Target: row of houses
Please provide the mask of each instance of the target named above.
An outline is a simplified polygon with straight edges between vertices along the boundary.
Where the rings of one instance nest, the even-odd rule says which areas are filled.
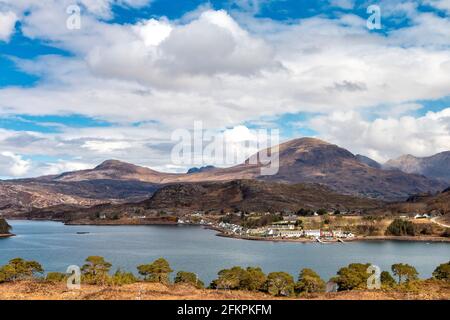
[[[244,231],[244,235],[251,236],[289,238],[303,238],[301,237],[310,238],[352,238],[355,236],[350,232],[345,232],[341,230],[332,230],[310,229],[301,229],[293,227],[293,225],[283,225],[282,227],[279,225],[272,225],[271,227],[267,227],[252,229],[242,230],[244,229],[235,229],[240,232]]]
[[[312,229],[308,229],[302,230],[304,229],[284,230],[277,230],[269,229],[268,235],[269,234],[274,237],[289,238],[299,238],[303,237],[308,238],[327,238],[331,239],[340,238],[340,239],[345,238],[353,238],[354,234],[350,232],[344,232],[341,230],[330,230]]]

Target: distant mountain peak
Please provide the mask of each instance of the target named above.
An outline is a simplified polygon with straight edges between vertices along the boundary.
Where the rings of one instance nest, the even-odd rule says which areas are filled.
[[[437,179],[443,181],[450,182],[450,151],[445,151],[434,155],[426,157],[416,157],[409,154],[400,156],[398,158],[387,161],[384,166],[388,169],[395,168],[407,173],[420,174],[430,178]]]
[[[138,167],[138,166],[125,162],[119,160],[111,159],[110,160],[106,160],[94,168],[94,170],[99,170],[116,169],[120,169],[126,167]]]

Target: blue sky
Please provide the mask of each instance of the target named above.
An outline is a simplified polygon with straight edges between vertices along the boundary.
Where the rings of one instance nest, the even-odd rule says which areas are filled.
[[[242,125],[250,130],[260,128],[278,128],[283,140],[303,136],[315,136],[383,161],[407,152],[422,156],[450,149],[449,117],[450,95],[450,61],[449,0],[406,1],[302,0],[213,0],[209,1],[125,0],[118,6],[115,1],[101,0],[97,2],[75,1],[81,8],[81,30],[69,30],[65,27],[66,9],[73,2],[48,0],[37,6],[6,0],[0,0],[0,155],[0,177],[6,178],[36,175],[93,166],[104,159],[117,158],[164,170],[183,171],[170,163],[170,135],[176,128],[192,128],[193,121],[202,120],[207,128],[218,132]],[[381,29],[369,30],[366,25],[368,5],[378,5],[381,10]],[[7,169],[19,163],[19,170]]]

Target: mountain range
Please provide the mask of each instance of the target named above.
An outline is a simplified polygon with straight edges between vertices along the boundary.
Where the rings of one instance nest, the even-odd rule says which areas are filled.
[[[404,155],[398,158],[390,160],[384,164],[384,168],[394,168],[399,169],[407,173],[420,174],[430,178],[450,183],[450,151],[445,151],[432,156],[426,157],[417,157],[410,155]]]
[[[323,195],[332,193],[388,201],[402,201],[414,194],[430,192],[435,194],[449,186],[444,180],[434,179],[421,174],[409,173],[392,167],[388,170],[378,167],[364,157],[353,154],[347,150],[321,140],[312,138],[293,139],[279,145],[279,170],[275,175],[267,176],[261,175],[262,164],[251,160],[259,159],[261,151],[251,157],[243,163],[229,168],[221,168],[209,167],[192,171],[185,174],[164,173],[116,160],[107,160],[93,169],[70,172],[57,175],[26,179],[0,181],[0,212],[9,213],[23,213],[35,208],[45,208],[63,204],[87,207],[107,203],[139,202],[150,198],[156,191],[168,186],[210,183],[227,183],[238,180],[254,180],[269,184],[278,183],[289,185],[303,184],[324,186],[319,192]],[[434,161],[436,165],[442,165],[443,170],[448,167],[448,162]],[[272,191],[286,192],[281,188],[271,187]],[[425,172],[438,172],[429,170]],[[205,190],[213,190],[209,187]]]

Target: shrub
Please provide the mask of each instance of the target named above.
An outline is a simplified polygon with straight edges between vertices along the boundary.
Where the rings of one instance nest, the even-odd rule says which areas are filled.
[[[125,272],[118,269],[110,279],[110,283],[113,285],[121,286],[122,285],[132,284],[138,281],[138,280],[134,275],[133,273],[129,272]]]
[[[170,267],[168,261],[163,258],[159,258],[150,264],[141,265],[137,267],[139,274],[143,275],[145,280],[150,282],[169,283],[169,274],[174,271]]]
[[[45,280],[51,282],[62,282],[66,280],[67,279],[67,275],[65,273],[55,272],[49,272],[46,276]]]
[[[410,235],[408,236],[413,236],[416,234],[416,230],[415,226],[412,222],[405,220],[399,219],[395,219],[388,227],[386,231],[387,236],[388,235],[401,236]]]
[[[204,283],[199,279],[198,278],[196,274],[191,272],[179,271],[176,275],[174,282],[177,283],[189,284],[197,288],[204,288]]]
[[[450,281],[450,260],[449,262],[439,265],[434,271],[432,275],[433,275],[433,278],[440,280]]]

